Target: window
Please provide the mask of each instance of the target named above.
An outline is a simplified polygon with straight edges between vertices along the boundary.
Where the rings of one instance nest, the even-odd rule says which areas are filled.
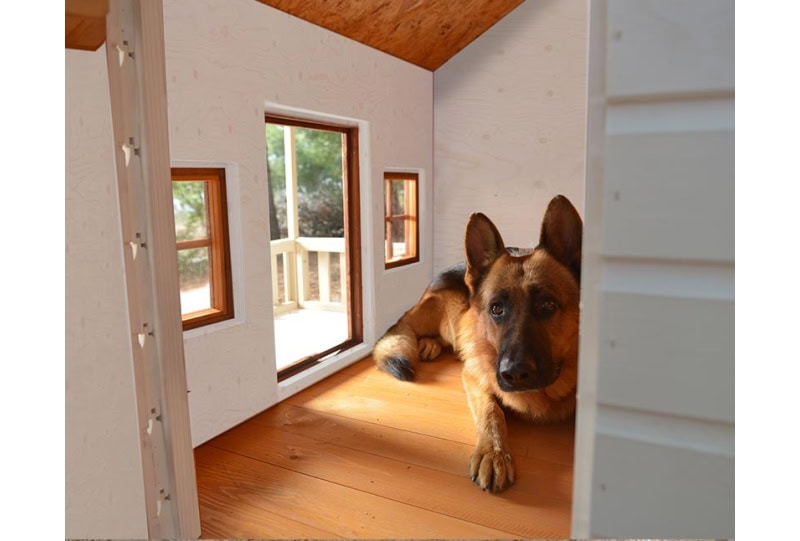
[[[391,268],[419,261],[418,250],[418,181],[419,177],[417,173],[408,173],[384,172],[385,191],[385,268]]]
[[[361,244],[358,169],[358,127],[266,114],[265,119],[271,238],[271,265],[276,364],[279,382],[317,364],[331,355],[361,343],[363,326],[361,297],[360,252]]]
[[[233,318],[234,314],[228,234],[227,206],[225,184],[225,170],[220,168],[172,168],[173,205],[175,218],[181,309],[184,330],[190,329]]]

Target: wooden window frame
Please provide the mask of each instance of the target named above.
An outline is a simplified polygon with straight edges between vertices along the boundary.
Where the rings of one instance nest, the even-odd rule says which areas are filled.
[[[203,181],[206,187],[207,238],[176,242],[176,254],[179,250],[209,247],[209,277],[211,308],[188,313],[181,315],[184,331],[234,318],[234,306],[230,251],[225,168],[207,168],[173,167],[171,171],[172,182]]]
[[[385,202],[384,219],[385,249],[384,256],[385,270],[419,262],[419,174],[415,172],[384,172],[384,190]],[[400,221],[405,222],[405,238],[409,255],[403,258],[390,260],[392,256],[391,228],[393,223]],[[395,181],[405,181],[405,213],[401,215],[391,215],[392,183]],[[413,190],[408,189],[413,182]]]
[[[359,169],[359,134],[358,127],[290,117],[265,113],[265,123],[337,132],[343,135],[345,148],[342,167],[343,175],[344,219],[345,241],[345,255],[347,263],[346,281],[347,293],[348,339],[321,352],[305,357],[279,370],[276,381],[281,382],[319,363],[329,356],[346,350],[363,343],[363,310],[361,264],[360,188]]]

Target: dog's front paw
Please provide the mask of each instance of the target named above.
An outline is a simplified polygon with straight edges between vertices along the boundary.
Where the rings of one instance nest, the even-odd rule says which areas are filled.
[[[482,490],[497,493],[503,491],[514,483],[515,477],[515,468],[512,456],[506,449],[496,449],[490,446],[478,446],[470,457],[469,468],[469,476]]]
[[[419,349],[420,359],[424,361],[430,361],[439,356],[442,350],[441,344],[434,338],[423,337],[419,339]]]

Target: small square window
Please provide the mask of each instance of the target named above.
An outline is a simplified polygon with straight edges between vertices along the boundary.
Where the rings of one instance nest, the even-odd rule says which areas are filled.
[[[418,193],[419,175],[415,173],[384,172],[385,188],[385,268],[392,268],[412,263],[419,261],[418,248],[419,239],[418,224]]]
[[[234,318],[225,181],[225,170],[217,168],[172,168],[173,205],[175,221],[182,321],[184,330]]]

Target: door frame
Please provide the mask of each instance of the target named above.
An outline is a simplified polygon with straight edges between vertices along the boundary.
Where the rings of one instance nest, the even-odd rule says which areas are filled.
[[[361,343],[353,346],[348,349],[330,356],[300,372],[277,383],[277,401],[281,401],[314,384],[370,354],[376,338],[375,321],[376,306],[375,304],[376,268],[383,268],[383,254],[375,245],[374,217],[370,204],[360,204],[358,214],[361,234],[360,251],[361,287],[360,285],[362,328]],[[357,171],[358,181],[358,197],[360,202],[373,200],[373,173],[371,167],[371,134],[369,122],[361,119],[317,112],[270,101],[264,101],[264,112],[266,116],[354,128],[358,130],[357,141],[358,163]],[[274,325],[272,325],[272,340],[274,344]]]
[[[363,305],[361,251],[362,242],[359,167],[359,125],[325,122],[290,116],[273,114],[265,112],[265,123],[283,125],[292,128],[307,128],[324,131],[341,133],[345,140],[342,169],[343,180],[345,247],[345,255],[347,268],[346,281],[342,282],[346,289],[346,308],[348,323],[348,338],[344,341],[315,354],[300,360],[278,371],[278,379],[279,383],[303,372],[320,363],[330,355],[343,352],[363,343]],[[289,239],[296,240],[299,236],[299,214],[292,225],[295,231],[289,231]],[[297,209],[296,195],[297,179],[293,178],[291,189],[295,196],[287,199],[287,207],[290,202]],[[287,183],[290,181],[287,173]]]

